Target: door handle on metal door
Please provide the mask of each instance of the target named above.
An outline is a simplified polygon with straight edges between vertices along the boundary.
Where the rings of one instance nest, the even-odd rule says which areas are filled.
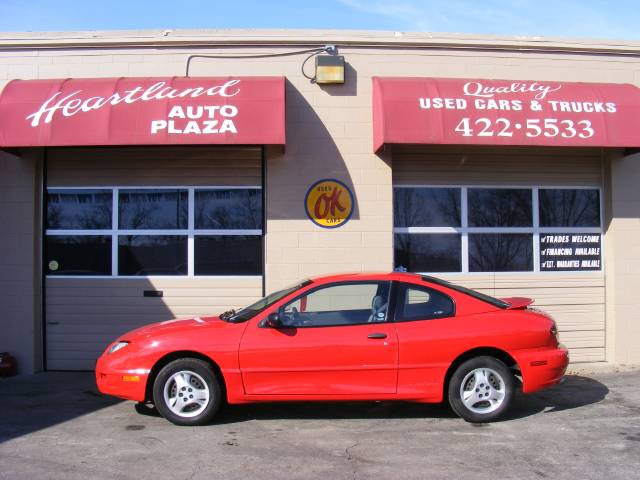
[[[373,334],[369,334],[368,337],[370,339],[383,339],[387,338],[387,334],[383,333],[371,333]]]

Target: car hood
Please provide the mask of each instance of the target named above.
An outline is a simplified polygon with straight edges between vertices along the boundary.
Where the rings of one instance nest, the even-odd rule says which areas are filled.
[[[197,317],[186,319],[174,319],[150,324],[128,332],[120,337],[120,340],[129,341],[135,341],[168,334],[179,334],[193,331],[195,329],[223,329],[235,325],[221,320],[219,316],[213,316],[209,317]]]

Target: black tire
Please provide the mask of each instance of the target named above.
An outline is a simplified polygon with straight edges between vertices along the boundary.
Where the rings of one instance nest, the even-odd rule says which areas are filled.
[[[141,415],[148,416],[152,416],[159,417],[160,414],[153,404],[150,404],[142,402],[139,402],[135,404],[134,408],[137,413]]]
[[[176,425],[185,426],[196,426],[203,425],[211,421],[218,411],[222,403],[222,391],[216,374],[208,363],[199,359],[189,358],[175,360],[163,367],[155,378],[153,389],[153,402],[158,411],[163,417]],[[165,399],[165,385],[168,391],[174,391],[182,397],[177,391],[177,383],[173,376],[179,372],[188,372],[197,374],[191,376],[192,383],[185,385],[185,395],[195,394],[196,387],[201,387],[201,382],[197,375],[203,380],[209,393],[208,401],[202,411],[194,415],[194,411],[200,408],[193,404],[185,404],[185,414],[181,415],[175,413]],[[193,388],[194,393],[187,389]],[[193,411],[188,411],[189,407]]]
[[[502,361],[490,356],[479,356],[466,361],[457,368],[451,377],[448,388],[448,400],[455,413],[468,422],[477,423],[491,422],[504,415],[511,405],[514,396],[515,384],[514,377],[511,371]],[[483,379],[479,383],[472,372],[479,371],[480,378],[487,378],[489,383],[485,384]],[[468,404],[464,403],[462,397],[465,391],[469,394]],[[501,392],[505,393],[502,400],[491,401],[497,398]],[[466,385],[462,392],[463,380]],[[477,398],[485,395],[487,399]],[[476,402],[469,406],[470,402]]]

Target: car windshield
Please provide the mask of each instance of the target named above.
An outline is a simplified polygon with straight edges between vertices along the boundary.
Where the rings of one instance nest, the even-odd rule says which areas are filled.
[[[223,318],[232,323],[238,323],[246,321],[252,318],[272,305],[293,292],[312,283],[309,279],[295,285],[272,293],[252,304],[242,309],[241,310]]]

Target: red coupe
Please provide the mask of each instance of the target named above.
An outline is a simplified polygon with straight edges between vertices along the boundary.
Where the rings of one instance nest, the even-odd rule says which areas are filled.
[[[97,362],[96,377],[100,392],[140,402],[152,403],[164,418],[178,425],[200,425],[211,420],[225,400],[230,404],[278,401],[400,400],[433,403],[447,399],[455,412],[469,422],[488,422],[505,414],[519,386],[525,394],[559,383],[568,364],[568,352],[558,341],[556,324],[550,316],[529,306],[533,300],[522,298],[498,299],[428,276],[396,272],[384,274],[347,274],[313,279],[274,293],[241,310],[225,312],[219,316],[165,321],[129,332],[110,345]]]

